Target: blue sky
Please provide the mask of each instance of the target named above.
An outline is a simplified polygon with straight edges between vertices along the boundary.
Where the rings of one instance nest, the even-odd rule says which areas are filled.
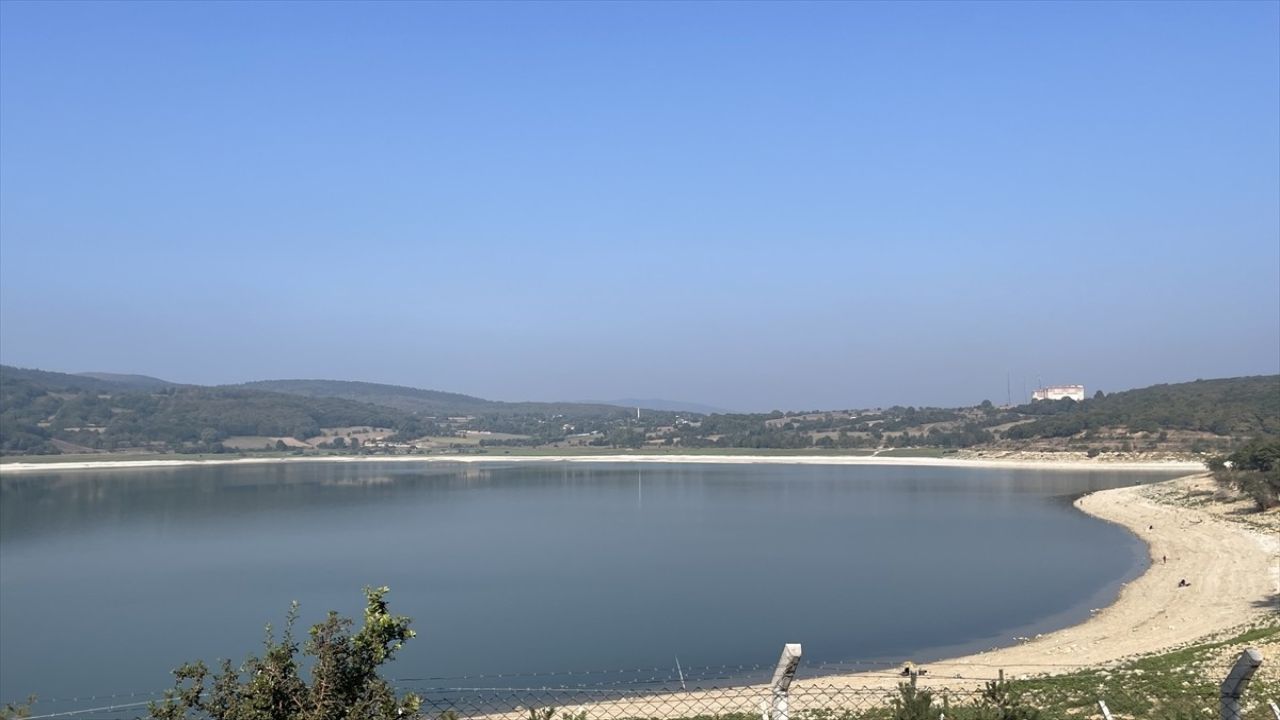
[[[512,400],[662,397],[743,409],[971,404],[1043,380],[1110,390],[1204,377],[1280,372],[1280,3],[610,3],[588,4],[24,3],[0,2],[0,361],[49,369],[139,372],[192,383],[308,376],[390,382]]]

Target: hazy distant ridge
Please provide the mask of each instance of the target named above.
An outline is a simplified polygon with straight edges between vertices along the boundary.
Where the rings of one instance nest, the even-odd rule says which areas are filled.
[[[116,386],[125,387],[130,387],[143,390],[152,390],[174,386],[178,384],[161,379],[145,375],[98,372],[77,373],[78,376],[91,378],[111,383]]]
[[[734,412],[726,409],[690,402],[655,399],[626,398],[617,400],[603,401],[603,404],[626,407],[660,411],[681,412],[704,414],[726,414]]]
[[[482,411],[493,403],[483,399],[463,394],[368,382],[313,379],[283,379],[248,382],[236,387],[274,392],[306,397],[333,397],[376,404],[412,412],[430,411],[445,414],[467,414]]]
[[[29,383],[49,391],[100,391],[107,392],[131,389],[127,383],[119,382],[102,376],[108,374],[73,374],[9,366],[0,366],[0,385],[12,386],[16,383]]]
[[[1040,437],[1067,437],[1105,427],[1126,427],[1135,432],[1156,432],[1164,430],[1200,431],[1223,435],[1280,434],[1280,375],[1268,375],[1204,380],[1182,383],[1157,385],[1091,398],[1079,403],[1070,401],[1046,401],[1023,406],[1023,411],[1043,416],[1034,422],[1011,428],[1007,436],[1013,439]]]
[[[860,411],[692,415],[716,408],[670,401],[623,399],[624,406],[599,403],[497,402],[456,393],[374,383],[321,380],[279,380],[213,387],[175,384],[147,376],[103,373],[73,374],[0,366],[0,454],[113,451],[126,449],[225,452],[224,440],[249,437],[252,450],[290,438],[299,442],[318,437],[330,448],[327,431],[358,427],[382,429],[368,433],[401,449],[419,449],[405,442],[422,440],[432,449],[477,451],[485,447],[643,447],[859,450],[902,448],[968,448],[1070,450],[1089,453],[1167,450],[1200,452],[1230,449],[1244,438],[1280,433],[1280,376],[1243,377],[1163,385],[1093,397],[1084,401],[1047,401],[1000,409],[988,403],[965,409],[899,407]],[[648,408],[637,418],[634,407]]]
[[[538,414],[588,416],[611,416],[625,414],[629,409],[601,403],[533,402],[506,402],[489,400],[462,394],[394,385],[364,382],[308,379],[262,380],[244,384],[239,387],[310,397],[330,397],[374,404],[427,415],[440,416],[495,414]]]

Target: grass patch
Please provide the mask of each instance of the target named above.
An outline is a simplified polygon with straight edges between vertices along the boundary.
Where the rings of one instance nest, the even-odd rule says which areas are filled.
[[[1115,720],[1219,720],[1219,685],[1237,655],[1248,646],[1280,641],[1280,623],[1273,622],[1224,640],[1200,644],[1132,660],[1117,667],[1088,669],[1059,676],[1011,680],[1001,685],[989,685],[984,689],[949,690],[922,686],[918,692],[907,689],[850,690],[835,688],[808,687],[797,694],[797,704],[806,707],[791,714],[794,720],[933,720],[943,715],[950,720],[1083,720],[1101,717],[1097,701],[1105,701]],[[1280,681],[1254,679],[1244,694],[1242,720],[1275,720],[1265,702],[1280,699]],[[688,716],[678,720],[758,720],[760,713],[729,712]],[[578,716],[567,714],[553,720],[581,720]],[[609,720],[592,716],[588,708],[588,720]],[[677,720],[673,718],[652,718],[648,720]]]
[[[1249,630],[1231,639],[1190,646],[1165,653],[1139,658],[1112,669],[1091,669],[1065,675],[1014,681],[1009,685],[1020,700],[1043,711],[1050,717],[1078,717],[1097,708],[1097,700],[1105,700],[1116,717],[1143,718],[1196,718],[1217,716],[1219,686],[1235,657],[1248,646],[1280,638],[1280,625],[1271,624]],[[1274,720],[1264,700],[1280,698],[1280,682],[1254,678],[1245,695],[1245,715],[1239,720]],[[1220,667],[1222,650],[1229,650],[1228,667]]]

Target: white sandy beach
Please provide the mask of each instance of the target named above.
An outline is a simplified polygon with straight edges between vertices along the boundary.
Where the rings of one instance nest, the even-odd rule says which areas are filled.
[[[929,665],[933,680],[944,683],[948,677],[995,678],[1002,668],[1008,677],[1064,672],[1083,666],[1107,665],[1137,655],[1165,650],[1236,629],[1280,610],[1276,605],[1280,592],[1280,513],[1268,513],[1256,527],[1226,519],[1228,514],[1251,505],[1248,501],[1204,503],[1214,490],[1214,481],[1203,474],[1160,483],[1101,491],[1080,498],[1075,505],[1091,515],[1123,525],[1147,543],[1152,564],[1145,573],[1123,588],[1115,603],[1098,611],[1086,622],[1007,647]],[[1179,587],[1182,578],[1191,586]]]
[[[1203,473],[1155,484],[1101,491],[1082,497],[1076,504],[1082,511],[1129,528],[1147,543],[1152,564],[1144,574],[1126,586],[1113,604],[1094,613],[1086,622],[1028,640],[1004,639],[1008,646],[962,657],[926,663],[928,674],[920,677],[920,686],[952,689],[975,688],[1003,672],[1006,678],[1061,674],[1085,667],[1107,667],[1137,656],[1154,653],[1213,638],[1220,639],[1268,617],[1278,618],[1280,598],[1280,512],[1248,513],[1250,501],[1209,499],[1219,490],[1213,480]],[[756,712],[769,691],[764,685],[747,688],[672,693],[570,707],[568,711],[586,710],[589,717],[609,718],[718,711]],[[832,707],[834,689],[891,689],[903,680],[895,669],[880,668],[872,671],[799,680],[792,685],[792,710]],[[1181,578],[1190,581],[1190,587],[1179,587]],[[1229,517],[1249,517],[1247,524]]]
[[[1147,544],[1152,564],[1145,573],[1124,587],[1116,601],[1080,624],[1021,642],[1005,637],[1008,646],[958,658],[926,663],[929,674],[921,678],[922,683],[956,687],[956,680],[978,681],[997,678],[1002,669],[1007,678],[1067,672],[1083,667],[1107,666],[1135,656],[1166,650],[1238,629],[1280,612],[1280,511],[1253,516],[1253,526],[1227,518],[1252,504],[1247,500],[1205,502],[1216,489],[1214,481],[1203,473],[1160,483],[1100,491],[1082,497],[1075,503],[1082,511],[1130,529]],[[826,676],[797,682],[797,687],[873,687],[894,685],[901,680],[894,672],[880,672]],[[1179,587],[1180,579],[1189,580],[1190,587]]]
[[[197,466],[328,462],[333,463],[387,462],[422,463],[642,463],[871,465],[1009,468],[1052,470],[1169,470],[1190,472],[1203,470],[1203,463],[1183,460],[1138,461],[1130,460],[1090,460],[1075,456],[1061,459],[991,458],[939,458],[872,455],[858,456],[824,455],[665,455],[615,454],[611,455],[558,455],[536,456],[512,455],[434,455],[370,456],[336,455],[313,457],[280,457],[209,459],[104,460],[61,462],[16,462],[0,464],[0,473],[51,472],[90,470],[165,468]]]

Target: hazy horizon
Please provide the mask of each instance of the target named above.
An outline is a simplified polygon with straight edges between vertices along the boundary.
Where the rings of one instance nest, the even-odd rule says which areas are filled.
[[[203,385],[302,377],[379,382],[513,401],[655,398],[749,411],[906,405],[957,406],[1022,397],[1037,384],[1079,383],[1109,392],[1167,382],[1280,373],[1280,3],[950,4],[269,4],[4,3],[0,16],[0,363],[58,371],[135,373]]]

